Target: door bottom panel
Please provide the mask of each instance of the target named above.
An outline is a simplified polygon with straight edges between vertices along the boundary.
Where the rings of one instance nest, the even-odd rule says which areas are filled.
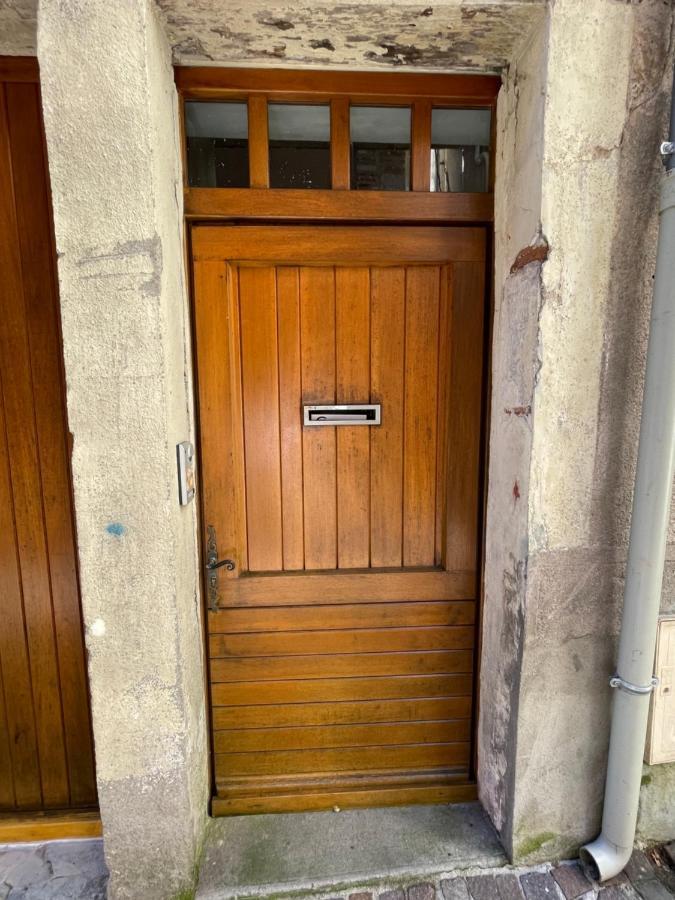
[[[454,769],[423,773],[392,773],[388,776],[375,773],[370,777],[352,774],[343,778],[308,779],[294,782],[286,778],[274,784],[258,778],[248,784],[219,782],[216,796],[212,799],[212,814],[216,816],[293,812],[420,804],[473,802],[477,797],[477,788],[466,770]]]

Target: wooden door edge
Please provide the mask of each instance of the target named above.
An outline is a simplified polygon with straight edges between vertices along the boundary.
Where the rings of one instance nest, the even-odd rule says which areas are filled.
[[[0,814],[0,843],[20,843],[79,838],[96,838],[102,836],[102,824],[98,810],[79,811],[39,812]]]

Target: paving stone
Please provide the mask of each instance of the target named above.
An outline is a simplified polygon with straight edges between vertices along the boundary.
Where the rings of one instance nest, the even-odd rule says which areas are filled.
[[[586,877],[579,864],[573,864],[571,865],[560,865],[552,869],[551,874],[560,887],[567,900],[574,900],[593,888],[591,881]]]
[[[523,900],[523,891],[519,880],[516,875],[507,873],[496,876],[496,882],[500,900]]]
[[[659,881],[655,879],[653,880],[643,880],[636,883],[635,888],[640,896],[645,900],[672,900],[672,895],[668,889]]]
[[[441,890],[444,900],[469,900],[469,891],[465,879],[461,877],[441,880],[440,885]]]
[[[632,883],[636,884],[641,881],[654,879],[655,875],[654,868],[651,862],[643,851],[635,849],[633,852],[624,870],[625,874]]]
[[[640,896],[634,887],[625,878],[624,882],[600,888],[597,896],[598,900],[640,900]],[[609,883],[605,881],[605,886]]]
[[[551,874],[539,872],[531,872],[521,876],[520,880],[526,900],[557,900],[558,895],[556,883]]]
[[[407,890],[407,894],[408,900],[435,900],[436,896],[436,890],[433,884],[426,882],[410,886]]]
[[[471,876],[466,878],[466,883],[470,894],[473,900],[500,900],[500,896],[497,881],[494,875],[483,875],[479,876]]]
[[[0,852],[0,879],[15,891],[23,889],[35,883],[41,883],[47,881],[52,873],[50,865],[43,859],[39,848],[29,847]]]
[[[404,890],[400,889],[396,889],[387,891],[379,895],[379,900],[405,900],[405,894]]]

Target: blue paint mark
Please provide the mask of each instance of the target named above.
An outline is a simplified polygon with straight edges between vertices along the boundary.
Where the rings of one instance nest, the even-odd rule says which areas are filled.
[[[119,537],[125,534],[127,530],[123,524],[114,522],[110,523],[106,526],[106,531],[110,534]]]

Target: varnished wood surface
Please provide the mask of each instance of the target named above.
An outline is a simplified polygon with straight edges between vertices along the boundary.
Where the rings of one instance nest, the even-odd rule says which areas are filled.
[[[478,227],[463,227],[451,228],[422,226],[415,228],[403,228],[395,226],[290,226],[286,227],[249,225],[229,226],[214,225],[194,228],[192,232],[193,257],[196,262],[219,260],[225,257],[240,263],[249,262],[289,265],[295,261],[301,272],[310,265],[329,268],[324,274],[306,273],[311,282],[300,284],[300,299],[311,304],[313,292],[319,292],[326,302],[334,303],[334,278],[331,268],[338,264],[349,268],[365,266],[412,266],[437,265],[447,262],[473,261],[482,264],[485,256],[485,230]],[[322,337],[313,331],[322,325],[318,321],[312,324],[312,342]],[[246,302],[247,293],[239,284],[239,303]],[[414,314],[417,294],[410,298],[410,314]],[[318,312],[307,310],[311,315],[319,316]],[[440,282],[436,281],[436,288],[440,291]],[[412,278],[419,277],[416,270]]]
[[[0,815],[0,843],[19,843],[100,837],[102,833],[102,824],[98,810],[84,811],[69,811],[37,812],[20,815]]]
[[[280,69],[259,69],[208,67],[178,67],[174,69],[176,86],[183,96],[204,99],[243,97],[250,93],[257,93],[277,99],[296,100],[337,96],[358,97],[360,102],[389,97],[394,102],[421,97],[442,98],[446,105],[489,106],[494,103],[502,81],[498,76],[375,72],[319,71]]]
[[[253,188],[185,188],[184,205],[186,217],[194,220],[225,219],[268,220],[274,217],[277,221],[338,220],[399,223],[403,222],[455,224],[492,222],[494,202],[492,193],[439,193],[333,190],[270,189],[260,190]]]
[[[38,87],[24,76],[26,67],[19,62],[17,79],[0,83],[0,272],[2,276],[0,335],[0,677],[3,698],[0,708],[0,809],[17,811],[90,806],[96,802],[95,780],[73,526],[52,235]]]
[[[481,420],[482,325],[485,236],[481,228],[295,227],[246,225],[193,228],[205,521],[221,531],[236,570],[220,577],[220,611],[209,614],[209,655],[217,791],[214,812],[315,808],[340,793],[345,803],[405,801],[451,795],[459,777],[468,782],[478,569],[475,556],[478,522],[474,508],[480,490],[475,424]],[[382,427],[302,428],[302,403],[382,402]],[[474,557],[457,555],[456,547],[474,548]]]

